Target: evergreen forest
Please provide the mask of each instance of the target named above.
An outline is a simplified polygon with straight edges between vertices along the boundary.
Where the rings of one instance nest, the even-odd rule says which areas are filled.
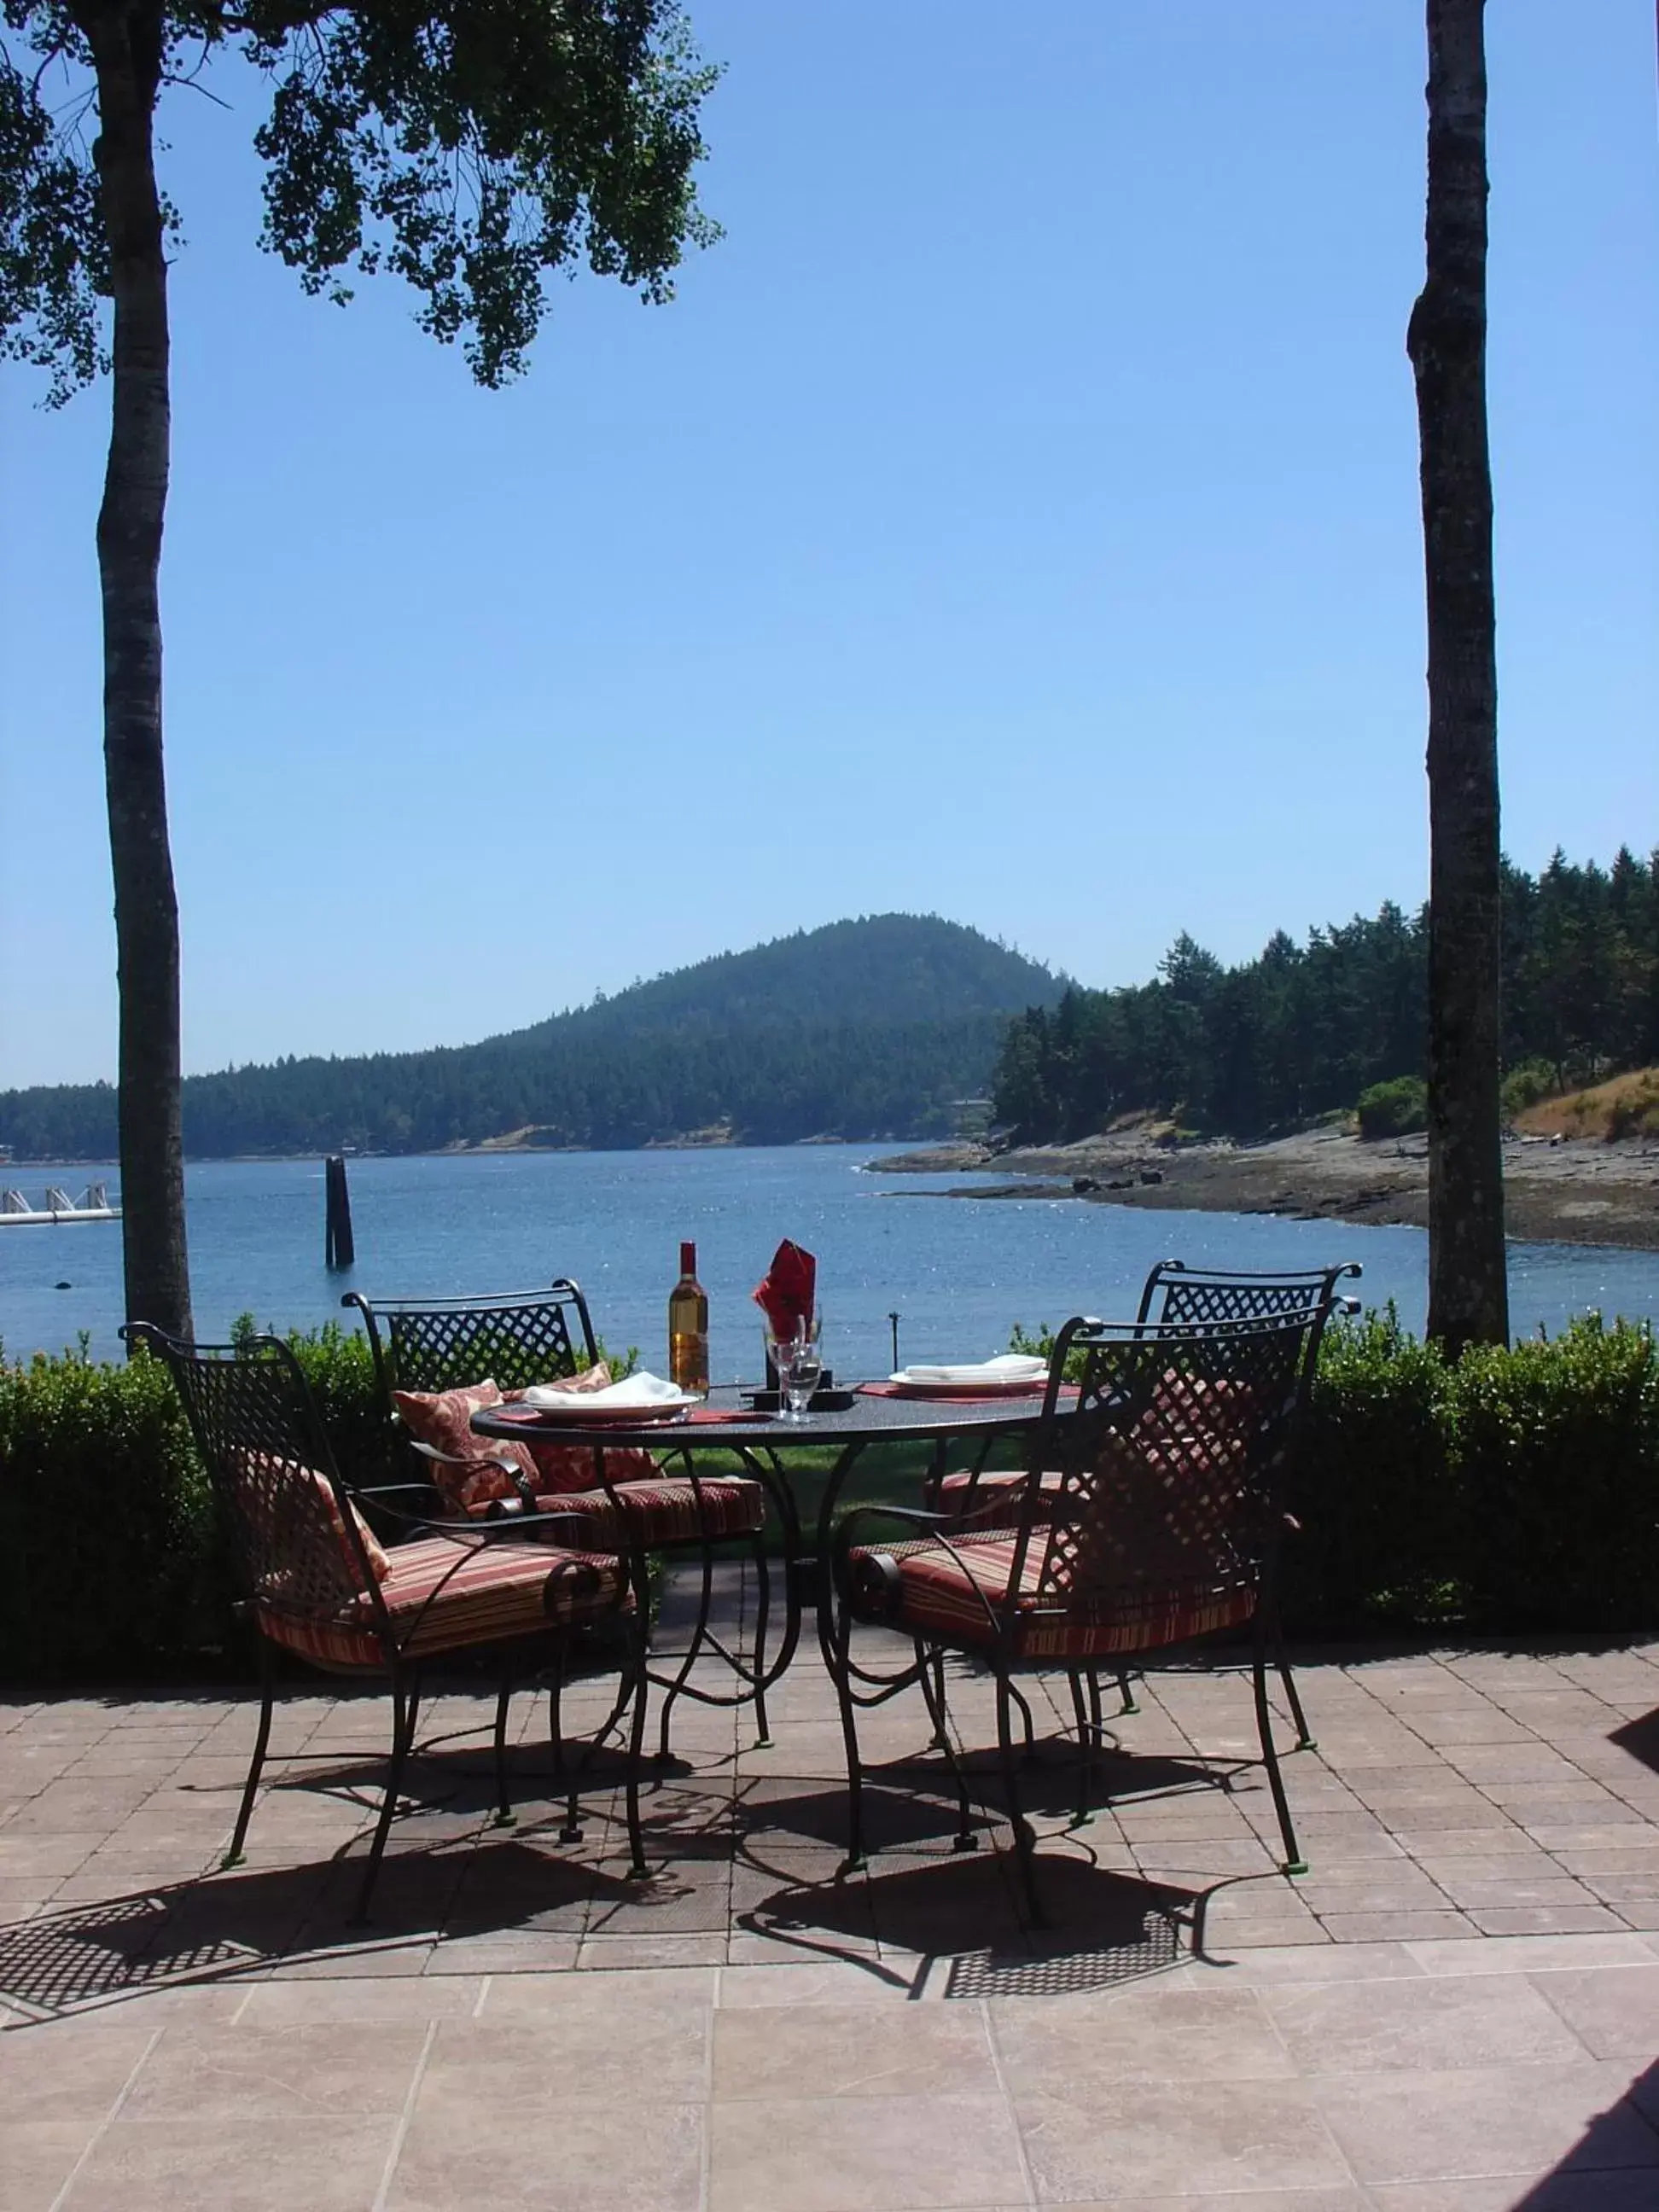
[[[861,1139],[949,1134],[963,1099],[984,1095],[1007,1018],[1032,1004],[1052,1004],[1063,986],[1048,969],[963,927],[935,918],[890,915],[842,921],[667,974],[523,1030],[465,1047],[356,1057],[293,1059],[187,1079],[182,1098],[185,1152],[195,1158],[291,1155],[349,1148],[380,1152],[422,1152],[512,1135],[539,1146],[628,1149],[725,1126],[738,1141],[778,1144],[817,1136]],[[108,1085],[44,1087],[0,1094],[0,1138],[20,1159],[106,1159],[116,1152],[116,1091]]]
[[[1353,1107],[1370,1087],[1425,1073],[1427,909],[1410,916],[1390,902],[1374,917],[1310,931],[1304,945],[1278,932],[1255,960],[1228,968],[1183,933],[1147,984],[1104,991],[1070,987],[1054,1006],[1034,1006],[1008,1026],[994,1082],[995,1118],[1021,1142],[1069,1141],[1102,1130],[1121,1115],[1152,1112],[1200,1131],[1250,1137]],[[1503,879],[1504,1066],[1536,1097],[1659,1061],[1659,850],[1645,864],[1622,848],[1609,868],[1571,864],[1559,851],[1537,878],[1506,864]]]

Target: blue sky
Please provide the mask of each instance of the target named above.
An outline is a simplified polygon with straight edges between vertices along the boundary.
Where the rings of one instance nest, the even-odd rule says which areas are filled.
[[[727,232],[659,310],[588,278],[559,287],[528,378],[492,395],[414,326],[409,295],[386,278],[335,310],[258,250],[257,82],[222,70],[229,109],[175,92],[162,125],[188,244],[173,275],[175,461],[163,579],[169,776],[184,934],[186,1066],[467,1041],[709,953],[861,910],[930,909],[973,923],[1097,985],[1140,980],[1183,927],[1224,957],[1425,885],[1422,599],[1413,401],[1402,332],[1422,270],[1422,10],[1401,0],[1055,0],[1018,12],[972,0],[702,0],[692,21],[726,75],[708,110],[703,200]],[[1509,0],[1492,9],[1492,362],[1505,844],[1522,865],[1659,842],[1659,135],[1650,0]],[[113,1071],[113,945],[102,804],[94,527],[108,393],[44,415],[35,382],[9,368],[0,384],[0,451],[11,521],[0,556],[0,1083],[88,1079]]]

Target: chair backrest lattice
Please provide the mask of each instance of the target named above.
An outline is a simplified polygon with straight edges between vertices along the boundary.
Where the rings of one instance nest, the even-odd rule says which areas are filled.
[[[1076,1320],[1060,1332],[1051,1370],[1050,1413],[1033,1465],[1059,1471],[1059,1492],[1040,1504],[1034,1478],[1022,1516],[1020,1559],[1037,1554],[1036,1580],[1025,1580],[1038,1606],[1062,1610],[1103,1601],[1118,1608],[1197,1600],[1258,1586],[1274,1553],[1283,1523],[1283,1483],[1329,1302],[1258,1320],[1231,1318],[1204,1327],[1165,1324],[1155,1329]],[[1067,1363],[1080,1391],[1074,1412],[1058,1410],[1059,1382]]]
[[[140,1322],[122,1334],[166,1359],[227,1523],[248,1595],[265,1607],[300,1620],[325,1620],[362,1598],[378,1615],[380,1595],[328,1441],[301,1370],[290,1348],[275,1337],[256,1337],[234,1346],[191,1346]]]
[[[354,1291],[342,1301],[363,1315],[382,1394],[389,1409],[392,1391],[439,1391],[494,1379],[504,1392],[554,1381],[593,1364],[599,1354],[586,1303],[577,1284],[562,1278],[544,1291],[460,1299],[371,1301]]]
[[[1138,1328],[1181,1327],[1214,1328],[1260,1322],[1310,1309],[1355,1310],[1352,1302],[1338,1297],[1337,1283],[1361,1274],[1357,1262],[1329,1268],[1271,1273],[1194,1268],[1173,1258],[1152,1268],[1144,1284],[1136,1324]]]

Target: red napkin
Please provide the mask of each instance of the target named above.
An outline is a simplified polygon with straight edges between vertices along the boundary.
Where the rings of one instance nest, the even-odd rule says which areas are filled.
[[[762,1309],[775,1338],[793,1339],[802,1321],[810,1325],[815,1309],[816,1257],[787,1238],[779,1245],[768,1274],[752,1293],[755,1301]]]

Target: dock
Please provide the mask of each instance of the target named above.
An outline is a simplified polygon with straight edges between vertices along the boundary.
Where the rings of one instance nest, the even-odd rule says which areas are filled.
[[[90,1184],[79,1199],[71,1199],[61,1187],[48,1186],[42,1206],[33,1207],[21,1189],[9,1187],[0,1191],[0,1226],[33,1224],[64,1224],[82,1222],[120,1220],[121,1206],[110,1204],[106,1183],[100,1182]]]

